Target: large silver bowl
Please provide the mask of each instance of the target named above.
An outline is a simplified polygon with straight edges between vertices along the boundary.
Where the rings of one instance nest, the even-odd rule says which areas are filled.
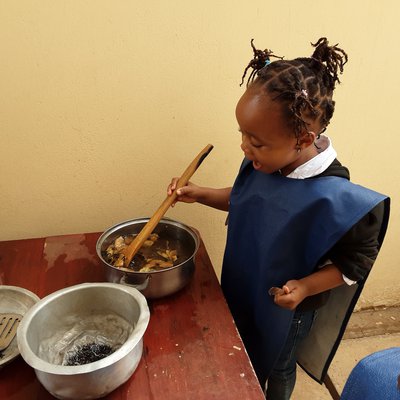
[[[34,305],[25,315],[19,326],[17,333],[18,346],[23,359],[34,369],[38,379],[47,390],[54,396],[60,399],[93,399],[105,396],[130,378],[137,366],[141,358],[143,346],[143,337],[149,321],[149,311],[146,300],[140,292],[133,288],[117,284],[107,283],[86,283],[65,288],[47,296]],[[96,315],[98,312],[121,317],[134,329],[130,329],[126,341],[115,352],[100,360],[82,365],[57,365],[48,361],[43,356],[40,349],[42,344],[47,342],[64,330],[68,332],[71,320],[84,320],[89,315]]]
[[[154,231],[162,238],[179,242],[178,257],[180,253],[187,255],[172,267],[161,270],[149,272],[128,271],[125,269],[121,269],[110,264],[104,259],[103,254],[109,245],[119,236],[139,233],[150,218],[139,218],[122,222],[107,229],[99,238],[96,245],[96,251],[106,271],[107,281],[115,283],[119,283],[132,286],[136,288],[147,298],[159,298],[169,295],[178,291],[188,284],[194,274],[195,268],[195,256],[199,247],[200,239],[197,232],[183,223],[166,218],[161,219]]]

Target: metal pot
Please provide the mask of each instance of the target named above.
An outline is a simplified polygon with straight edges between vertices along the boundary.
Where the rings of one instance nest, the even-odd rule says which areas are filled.
[[[38,379],[47,390],[54,396],[60,399],[93,399],[105,396],[130,378],[137,366],[141,358],[143,346],[143,337],[149,321],[150,315],[146,300],[143,295],[133,288],[111,283],[87,283],[69,287],[50,294],[38,302],[26,313],[19,326],[17,333],[18,346],[23,359],[34,369]],[[87,364],[67,366],[51,363],[47,359],[49,353],[57,354],[57,345],[62,341],[54,341],[54,346],[46,348],[46,354],[41,347],[58,335],[66,335],[63,341],[69,337],[65,332],[71,332],[71,323],[75,325],[86,318],[97,314],[101,316],[106,315],[96,326],[99,331],[99,335],[105,335],[104,331],[109,327],[111,317],[122,318],[125,324],[130,327],[126,331],[126,340],[116,351],[104,358]],[[87,330],[82,330],[82,334],[87,334]]]
[[[119,283],[135,287],[147,298],[158,298],[166,296],[176,292],[184,287],[190,280],[194,274],[195,266],[194,260],[199,246],[200,241],[199,236],[196,231],[180,222],[165,218],[160,220],[154,231],[162,238],[173,241],[178,241],[180,250],[178,250],[178,254],[183,251],[186,256],[180,261],[178,257],[178,264],[172,267],[157,271],[147,272],[128,271],[114,266],[105,261],[102,254],[113,241],[119,236],[139,233],[145,224],[148,222],[149,218],[140,218],[123,222],[115,225],[106,230],[99,238],[96,245],[96,251],[106,270],[107,280],[114,283]]]

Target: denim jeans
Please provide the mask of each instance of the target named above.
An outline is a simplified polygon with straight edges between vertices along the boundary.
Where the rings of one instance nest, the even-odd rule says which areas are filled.
[[[296,357],[295,355],[298,344],[308,335],[314,320],[315,311],[307,311],[305,312],[295,312],[295,313],[287,339],[281,354],[270,375],[266,384],[266,390],[265,392],[267,400],[289,400],[294,388],[296,380]]]

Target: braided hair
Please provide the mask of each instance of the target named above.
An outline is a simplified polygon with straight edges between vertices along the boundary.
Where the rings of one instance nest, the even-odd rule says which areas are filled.
[[[254,56],[245,69],[242,78],[241,86],[249,69],[252,69],[246,86],[255,85],[262,87],[273,99],[282,103],[285,116],[293,128],[296,137],[299,137],[303,130],[308,128],[304,116],[319,123],[323,131],[329,123],[334,111],[335,102],[331,99],[336,83],[340,83],[338,73],[342,73],[348,57],[344,50],[335,45],[330,47],[327,38],[322,37],[315,44],[311,43],[315,50],[310,58],[297,58],[293,60],[285,60],[281,57],[274,55],[272,51],[267,49],[263,51],[255,48],[251,39]],[[270,57],[280,59],[271,63]]]

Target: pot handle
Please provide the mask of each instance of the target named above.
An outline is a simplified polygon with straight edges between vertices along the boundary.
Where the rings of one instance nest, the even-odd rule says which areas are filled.
[[[148,287],[151,277],[151,275],[147,275],[146,279],[140,284],[136,284],[128,283],[126,280],[127,275],[125,273],[121,278],[119,283],[132,287],[140,291],[144,290]]]

